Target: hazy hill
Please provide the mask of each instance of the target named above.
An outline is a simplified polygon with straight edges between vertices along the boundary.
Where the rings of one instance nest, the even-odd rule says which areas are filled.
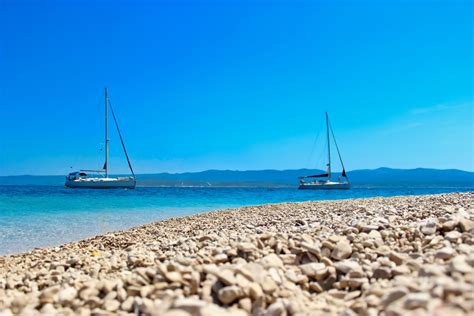
[[[268,170],[246,171],[218,170],[210,170],[199,172],[143,174],[137,175],[138,185],[145,186],[296,186],[298,182],[298,176],[321,173],[321,170],[299,169],[297,170]],[[474,187],[474,172],[451,169],[445,170],[418,168],[414,169],[401,169],[379,168],[371,170],[355,170],[348,172],[349,179],[356,186],[365,186],[369,185],[386,186],[398,185],[469,186]],[[0,176],[0,185],[63,185],[65,176],[26,176]]]

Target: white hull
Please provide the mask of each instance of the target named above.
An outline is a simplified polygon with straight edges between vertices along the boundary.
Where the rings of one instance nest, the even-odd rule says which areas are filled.
[[[350,184],[347,182],[340,183],[338,182],[327,182],[323,183],[311,182],[300,183],[299,189],[323,190],[339,190],[350,189]]]
[[[102,189],[121,188],[125,188],[134,189],[136,185],[136,179],[129,177],[131,178],[90,178],[71,180],[66,180],[65,186],[71,188],[87,188]]]

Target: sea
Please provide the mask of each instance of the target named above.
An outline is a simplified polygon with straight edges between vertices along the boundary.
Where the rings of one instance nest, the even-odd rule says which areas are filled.
[[[134,190],[118,189],[113,190],[69,189],[57,186],[0,186],[0,255],[14,254],[31,250],[38,247],[55,246],[109,232],[122,230],[135,226],[174,217],[186,216],[214,210],[234,208],[249,205],[316,200],[329,200],[354,198],[402,196],[474,191],[474,187],[458,186],[443,187],[430,185],[425,187],[387,186],[374,186],[366,185],[346,190],[324,191],[298,190],[294,188],[218,187],[138,187]]]

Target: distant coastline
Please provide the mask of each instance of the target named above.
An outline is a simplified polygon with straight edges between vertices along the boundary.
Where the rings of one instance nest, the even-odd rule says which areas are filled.
[[[295,169],[293,170],[251,170],[247,171],[229,170],[208,170],[199,172],[169,173],[137,174],[137,186],[176,187],[292,187],[297,186],[297,177],[306,174],[323,172],[317,169]],[[426,168],[406,169],[379,168],[377,169],[365,169],[349,171],[348,176],[355,187],[382,186],[401,186],[405,185],[420,186],[462,186],[467,187],[474,186],[474,172],[452,169],[430,169]],[[43,185],[60,186],[64,185],[64,175],[19,175],[17,176],[0,176],[0,185]],[[335,173],[336,178],[339,173]]]

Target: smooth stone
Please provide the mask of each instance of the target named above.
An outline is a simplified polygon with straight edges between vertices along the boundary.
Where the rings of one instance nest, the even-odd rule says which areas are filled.
[[[59,303],[64,304],[70,304],[74,299],[77,295],[77,291],[75,288],[71,287],[66,287],[68,288],[61,289],[58,293],[58,299]]]
[[[422,292],[420,293],[409,293],[406,297],[404,303],[404,307],[410,309],[414,309],[422,307],[426,307],[427,304],[430,299],[430,295],[427,293]]]
[[[279,256],[282,260],[285,265],[292,265],[296,264],[296,258],[297,258],[295,254],[284,254]]]
[[[382,240],[382,236],[380,232],[377,230],[371,230],[368,235],[371,238],[375,239]]]
[[[106,300],[103,305],[104,309],[110,312],[113,312],[119,309],[121,303],[114,299],[110,300]]]
[[[306,279],[307,280],[303,275],[299,274],[298,275],[292,270],[287,270],[285,274],[285,277],[290,281],[296,284],[301,282]]]
[[[444,272],[444,266],[440,266],[436,264],[425,264],[419,269],[418,274],[420,276],[442,276]]]
[[[411,273],[411,271],[408,266],[404,265],[399,265],[401,266],[397,266],[392,269],[392,274],[393,276],[409,274]]]
[[[374,251],[379,255],[384,256],[388,256],[391,252],[391,250],[389,246],[385,245],[381,245]]]
[[[372,294],[365,297],[365,302],[370,306],[378,306],[380,304],[381,300],[378,296]]]
[[[166,311],[162,314],[159,315],[163,316],[192,316],[192,315],[184,310],[174,309]]]
[[[329,274],[329,268],[327,267],[324,268],[316,271],[314,278],[318,281],[324,280]]]
[[[299,219],[298,218],[295,222],[295,226],[305,226],[307,225],[306,221]]]
[[[247,279],[247,278],[240,274],[236,274],[235,277],[236,283],[234,283],[242,288],[246,289],[248,288],[250,283],[252,282]]]
[[[474,221],[468,220],[470,219],[463,218],[459,220],[459,227],[460,227],[462,232],[468,232],[474,229]]]
[[[343,241],[339,241],[335,246],[335,247],[331,253],[331,258],[335,259],[336,260],[342,260],[348,258],[352,253],[352,248],[349,242]]]
[[[278,301],[270,305],[264,315],[267,316],[282,316],[286,315],[286,311],[285,306],[280,302]]]
[[[228,308],[228,309],[218,306],[215,304],[208,304],[200,310],[198,315],[201,316],[218,316],[216,315],[223,316],[248,316],[246,312],[235,308]]]
[[[123,303],[122,301],[121,308],[125,311],[132,311],[132,309],[134,305],[135,301],[133,296],[129,296]]]
[[[349,301],[347,300],[352,300],[360,296],[361,295],[361,291],[357,290],[356,291],[352,291],[348,293],[344,296],[344,300]]]
[[[57,294],[60,290],[60,287],[57,285],[46,288],[46,289],[43,290],[39,296],[39,299],[40,303],[44,304],[49,303],[53,303],[55,299],[56,296],[57,298]]]
[[[351,289],[357,289],[363,287],[365,283],[366,284],[368,283],[368,279],[366,278],[352,278],[348,280],[348,284]]]
[[[213,257],[213,261],[216,263],[221,263],[226,262],[228,261],[228,257],[225,253],[222,253],[218,254]]]
[[[299,266],[300,269],[302,273],[309,277],[316,277],[318,271],[325,269],[327,267],[322,263],[317,263],[313,262],[311,263],[303,264]]]
[[[40,310],[41,313],[47,315],[56,315],[57,313],[57,311],[51,303],[46,303],[48,304],[43,305]],[[1,316],[1,312],[0,314]]]
[[[386,307],[405,296],[408,292],[406,288],[396,288],[392,290],[383,295],[382,300],[382,305]]]
[[[351,270],[347,275],[348,277],[353,279],[365,277],[365,273],[361,270],[363,269],[354,269],[356,270]]]
[[[265,270],[262,265],[255,263],[251,262],[242,267],[238,267],[236,268],[236,272],[237,272],[248,278],[251,281],[260,282],[260,281],[263,277]]]
[[[243,252],[253,252],[257,250],[256,246],[253,244],[251,243],[245,242],[237,245],[238,250],[239,250]]]
[[[242,297],[244,293],[243,292],[241,288],[235,285],[225,287],[221,288],[218,292],[218,297],[220,301],[224,304],[229,304]]]
[[[344,273],[348,273],[353,270],[361,270],[361,266],[355,261],[351,260],[341,260],[343,261],[336,262],[334,263],[334,267],[339,271]]]
[[[259,284],[253,282],[249,284],[249,294],[250,296],[253,300],[257,300],[261,298],[264,294],[262,288]]]
[[[391,270],[388,268],[382,267],[378,267],[380,268],[375,269],[373,273],[373,277],[377,279],[390,279],[391,275]]]
[[[320,249],[318,245],[311,243],[306,242],[302,242],[301,245],[301,247],[310,253],[314,254],[319,256],[320,254]]]
[[[370,233],[369,234],[369,235],[369,236],[374,237],[370,235],[370,234],[373,231],[377,231],[379,229],[379,225],[365,225],[361,228],[362,232]]]
[[[215,236],[209,235],[205,235],[200,237],[199,236],[198,241],[202,242],[215,239]]]
[[[252,309],[252,300],[249,298],[241,298],[238,303],[239,307],[245,311],[246,313],[250,314]]]
[[[448,259],[453,257],[455,253],[453,249],[454,248],[449,247],[445,247],[435,252],[435,257],[441,259]]]
[[[466,256],[464,255],[458,255],[451,260],[450,266],[452,271],[459,272],[465,274],[470,273],[473,269],[466,261]]]
[[[181,298],[177,300],[176,300],[173,306],[173,307],[178,309],[183,310],[192,315],[195,315],[199,314],[200,309],[207,305],[208,304],[204,301],[198,299],[190,298]]]
[[[405,256],[403,254],[393,251],[389,254],[389,259],[395,263],[395,264],[399,265],[403,264],[406,260]]]
[[[452,242],[456,242],[462,235],[463,234],[457,231],[451,231],[447,233],[446,232],[445,237],[446,239]]]
[[[430,221],[428,221],[428,222],[421,226],[420,231],[425,235],[432,235],[436,233],[436,222]]]
[[[283,269],[283,262],[278,255],[277,255],[273,253],[263,257],[260,261],[260,263],[267,269],[274,267],[272,268],[279,268]]]
[[[271,293],[277,289],[278,287],[276,283],[273,279],[272,277],[267,275],[263,279],[260,283],[262,290],[266,293]]]
[[[347,292],[336,289],[333,288],[328,291],[328,294],[333,297],[339,299],[344,299],[344,298],[347,294]]]
[[[165,274],[165,277],[171,282],[180,282],[182,281],[182,277],[181,273],[176,271],[172,271]]]
[[[448,221],[447,221],[442,224],[442,228],[444,232],[448,232],[453,230],[458,224],[458,221],[452,220]]]
[[[310,282],[309,287],[311,290],[317,293],[322,293],[323,291],[323,289],[319,283],[315,282]]]
[[[221,282],[225,285],[232,285],[237,283],[234,273],[231,270],[227,269],[225,269],[218,272],[217,276]]]

